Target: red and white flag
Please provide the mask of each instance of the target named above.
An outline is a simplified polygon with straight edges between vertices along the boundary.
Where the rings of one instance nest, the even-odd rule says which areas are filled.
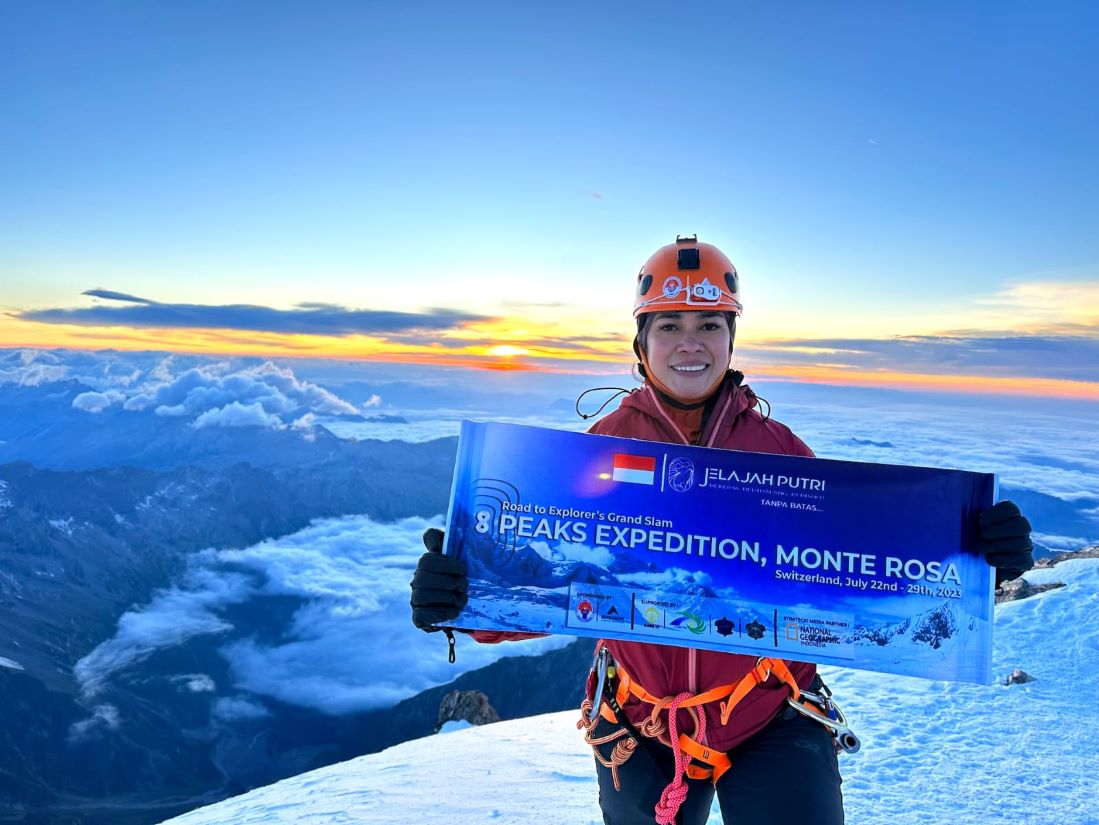
[[[654,483],[656,464],[656,457],[640,456],[629,454],[615,454],[614,459],[612,479],[616,481],[650,485]]]

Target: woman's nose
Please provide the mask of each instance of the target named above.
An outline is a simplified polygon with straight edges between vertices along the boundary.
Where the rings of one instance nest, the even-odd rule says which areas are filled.
[[[701,338],[696,334],[692,332],[686,332],[680,340],[678,348],[683,351],[695,351],[701,348]]]

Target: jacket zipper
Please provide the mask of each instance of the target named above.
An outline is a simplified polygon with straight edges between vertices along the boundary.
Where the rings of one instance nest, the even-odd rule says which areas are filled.
[[[705,444],[706,447],[712,447],[720,428],[720,424],[724,418],[729,408],[737,396],[740,390],[739,385],[728,395],[717,414],[709,423],[710,432]],[[656,408],[673,433],[677,436],[682,444],[691,446],[690,442],[666,412],[654,392],[653,399]],[[697,446],[701,446],[704,433],[700,431]],[[645,387],[649,392],[653,393],[651,387]]]
[[[688,648],[688,689],[691,694],[697,695],[699,691],[698,686],[698,653],[696,648]],[[722,420],[739,390],[738,386],[725,400],[717,416],[712,419],[710,435],[706,444],[707,448],[712,446]],[[675,423],[664,410],[658,399],[654,395],[655,406],[664,420],[684,445],[690,445],[690,443]],[[704,713],[705,709],[700,707],[700,712]],[[703,737],[702,744],[708,744]],[[703,436],[700,432],[700,442]],[[646,388],[651,392],[651,388]]]
[[[712,447],[720,427],[721,422],[724,418],[727,411],[741,389],[738,385],[727,397],[718,414],[712,421],[712,425],[709,437],[705,446]],[[702,435],[700,432],[700,442]]]
[[[696,648],[688,648],[688,690],[693,694],[698,694],[697,652]],[[689,442],[672,419],[667,415],[658,399],[654,397],[655,407],[671,429],[679,438],[682,443],[689,446]],[[707,446],[711,445],[720,422],[727,410],[733,396],[731,395],[722,407],[718,415],[713,422],[713,429]],[[651,388],[647,388],[649,392],[653,392]]]
[[[690,444],[684,435],[675,423],[665,411],[658,398],[653,394],[653,400],[657,410],[676,436],[677,435],[682,444],[686,445]],[[654,393],[650,387],[645,387],[650,393]]]

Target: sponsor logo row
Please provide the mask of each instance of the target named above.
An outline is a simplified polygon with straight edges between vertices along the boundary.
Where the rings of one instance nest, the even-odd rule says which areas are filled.
[[[704,617],[693,611],[654,605],[627,606],[621,607],[613,602],[597,602],[591,599],[583,598],[576,602],[573,611],[576,619],[585,624],[612,624],[652,630],[663,629],[687,632],[696,635],[716,634],[723,637],[740,636],[760,640],[769,632],[769,627],[757,618],[748,620],[731,618],[727,616]]]

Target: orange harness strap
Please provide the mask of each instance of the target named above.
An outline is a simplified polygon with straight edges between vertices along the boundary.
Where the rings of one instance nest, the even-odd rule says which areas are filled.
[[[732,767],[731,761],[726,753],[705,747],[685,734],[680,734],[679,743],[682,750],[696,760],[709,764],[710,769],[688,764],[687,771],[688,776],[693,779],[703,779],[710,778],[715,785],[724,773]]]
[[[732,711],[745,697],[752,689],[764,683],[773,674],[791,689],[792,697],[796,702],[800,697],[801,691],[784,660],[761,657],[754,668],[733,688],[728,698],[721,706],[721,721],[723,725],[727,723]]]
[[[801,697],[801,691],[784,660],[761,656],[756,664],[739,682],[716,687],[679,702],[679,708],[694,708],[712,701],[720,701],[721,723],[726,724],[737,705],[755,688],[774,675],[788,686],[795,702]],[[678,741],[679,747],[694,759],[712,766],[708,769],[693,765],[688,766],[688,777],[696,779],[711,777],[715,784],[731,766],[731,762],[725,753],[711,749],[685,734],[680,734]],[[619,678],[614,700],[619,707],[623,706],[631,694],[640,700],[654,706],[651,721],[655,723],[659,712],[670,703],[674,697],[658,698],[632,679],[620,665],[614,664],[615,672],[608,674]],[[611,721],[614,712],[603,702],[599,713]]]

